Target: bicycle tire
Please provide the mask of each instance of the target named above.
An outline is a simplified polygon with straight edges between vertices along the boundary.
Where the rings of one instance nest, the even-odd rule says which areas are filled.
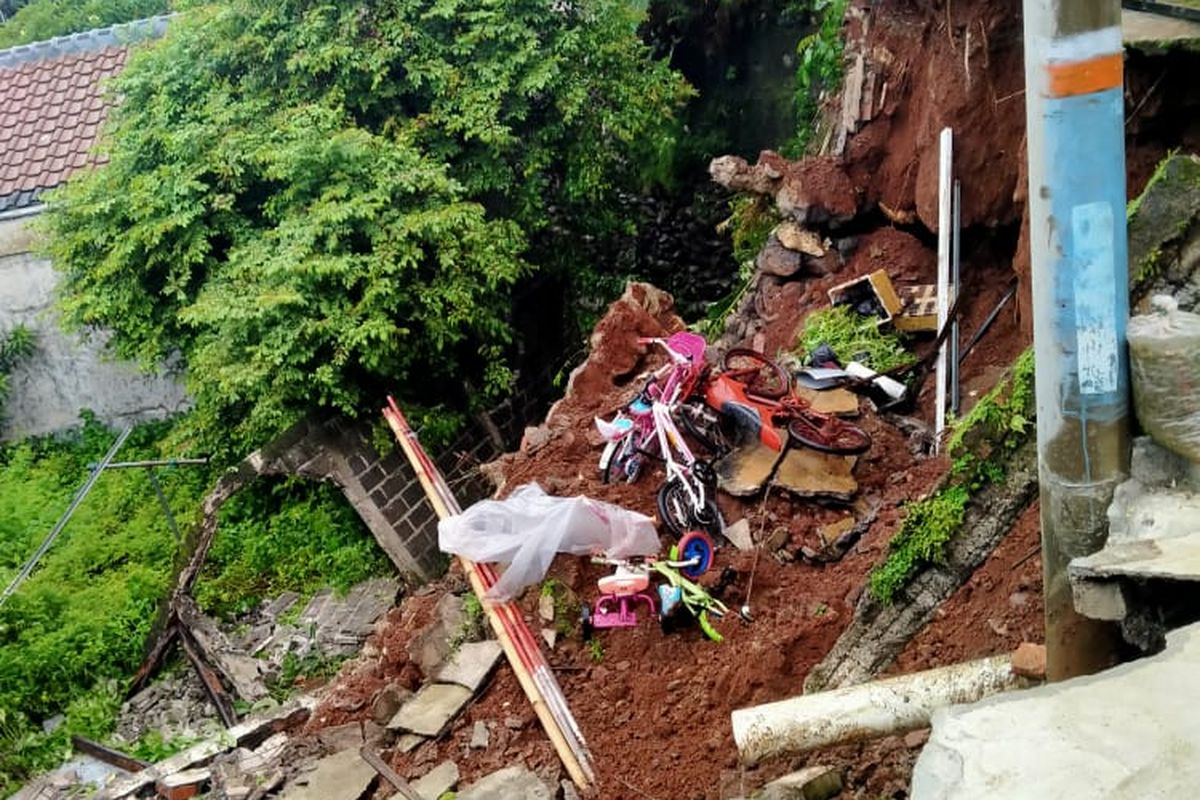
[[[714,456],[724,455],[732,449],[721,429],[721,416],[705,404],[694,402],[681,404],[678,411],[678,417],[684,430]]]
[[[681,568],[680,572],[686,577],[695,581],[711,567],[713,561],[714,547],[712,540],[704,532],[692,530],[685,533],[680,539],[678,545],[678,556],[681,561],[685,561],[695,558],[700,562],[695,565]]]
[[[777,399],[786,395],[790,388],[790,377],[783,367],[759,351],[748,348],[730,348],[722,358],[722,370],[745,387],[748,393],[767,399]]]
[[[838,455],[859,455],[868,451],[873,443],[870,435],[857,426],[835,417],[823,415],[819,418],[812,414],[793,417],[789,422],[787,428],[790,439],[798,444],[820,452]]]
[[[674,538],[678,539],[689,531],[699,528],[709,533],[720,532],[720,512],[711,496],[706,495],[703,509],[699,512],[690,507],[690,499],[681,482],[676,479],[663,483],[656,497],[656,504],[659,516],[663,525]]]

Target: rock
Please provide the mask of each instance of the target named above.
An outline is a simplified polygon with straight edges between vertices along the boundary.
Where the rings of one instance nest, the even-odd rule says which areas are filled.
[[[433,675],[450,652],[450,641],[459,630],[463,628],[466,620],[463,610],[463,601],[459,596],[447,593],[438,601],[435,619],[427,628],[413,636],[405,648],[410,660],[417,664],[424,675]]]
[[[527,427],[524,432],[520,446],[520,451],[528,455],[532,455],[541,449],[555,438],[555,433],[547,426],[543,425],[535,427]]]
[[[561,796],[562,800],[581,800],[579,793],[572,782],[568,780],[564,780],[560,782]]]
[[[404,702],[412,696],[412,692],[401,686],[390,684],[377,692],[372,702],[371,713],[373,720],[381,724],[387,724],[395,715]]]
[[[436,680],[445,683],[454,683],[469,689],[472,693],[476,692],[491,673],[503,654],[502,646],[495,639],[462,644],[436,674]]]
[[[429,737],[438,737],[449,723],[465,706],[473,696],[473,692],[457,684],[429,684],[403,705],[387,726],[390,730],[401,730]]]
[[[488,775],[457,793],[456,800],[519,800],[552,800],[553,794],[550,790],[534,773],[523,767],[516,766],[503,769]]]
[[[836,542],[846,533],[853,529],[856,523],[853,515],[842,519],[836,522],[818,527],[817,534],[825,548],[829,548]]]
[[[511,730],[519,730],[524,727],[525,722],[521,717],[513,716],[509,716],[505,718],[504,723],[505,727]]]
[[[1012,654],[1012,670],[1015,674],[1037,680],[1046,680],[1046,649],[1044,645],[1024,642]]]
[[[539,616],[546,622],[553,622],[555,618],[555,599],[553,594],[545,593],[539,595],[538,609]]]
[[[313,770],[301,774],[285,787],[281,800],[360,800],[376,777],[376,772],[361,756],[357,750],[347,750],[317,761]]]
[[[473,726],[471,738],[468,746],[472,749],[487,749],[489,742],[489,731],[485,722],[481,721],[476,721]]]
[[[402,753],[406,753],[410,752],[427,740],[426,737],[409,733],[400,736],[397,741],[395,747],[398,752]]]
[[[916,749],[922,747],[929,739],[929,729],[922,729],[907,733],[903,738],[904,745],[910,749]]]
[[[322,729],[316,735],[319,742],[331,751],[338,752],[353,748],[361,747],[364,741],[361,722],[349,722],[344,724]]]
[[[412,789],[425,800],[438,800],[443,794],[452,790],[456,786],[459,779],[459,767],[452,761],[444,761],[438,765],[412,784]]]
[[[738,549],[744,551],[754,550],[754,547],[749,520],[745,517],[732,524],[725,527],[724,533],[725,537]]]
[[[781,245],[787,249],[818,258],[823,257],[827,251],[819,235],[802,227],[795,222],[787,221],[778,226],[774,232]]]
[[[787,249],[774,237],[770,237],[758,255],[756,262],[757,269],[765,274],[785,278],[789,278],[797,274],[804,267],[804,260],[800,253]]]
[[[824,766],[813,766],[786,775],[767,784],[763,788],[760,794],[754,795],[761,800],[825,800],[838,794],[842,788],[841,772],[835,768]]]
[[[548,648],[553,650],[557,642],[557,638],[558,634],[556,629],[552,628],[541,628],[540,633]]]
[[[769,196],[773,194],[782,174],[774,166],[761,164],[751,167],[745,159],[737,156],[727,155],[713,159],[709,164],[709,175],[715,183],[733,191],[746,192]]]

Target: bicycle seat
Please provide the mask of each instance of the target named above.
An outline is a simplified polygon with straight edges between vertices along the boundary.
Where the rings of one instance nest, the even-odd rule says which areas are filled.
[[[619,567],[614,574],[603,577],[598,580],[598,587],[602,593],[616,595],[627,595],[645,591],[648,587],[650,580],[648,574],[629,570]]]

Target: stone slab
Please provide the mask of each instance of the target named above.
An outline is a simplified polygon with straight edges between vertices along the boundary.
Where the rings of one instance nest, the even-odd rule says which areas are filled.
[[[419,779],[411,784],[413,790],[424,800],[436,800],[456,786],[460,775],[458,766],[452,761],[443,761]],[[396,800],[402,796],[398,794],[391,799]]]
[[[1200,717],[1193,712],[1200,700],[1200,624],[1169,632],[1165,651],[1155,656],[1128,663],[1098,674],[990,698],[978,703],[939,710],[933,717],[931,738],[915,764],[911,796],[915,800],[975,800],[979,798],[1090,798],[1191,798],[1200,784]]]
[[[1189,536],[1127,542],[1109,545],[1097,553],[1072,560],[1069,568],[1072,579],[1125,577],[1132,578],[1200,581],[1200,533]]]
[[[801,497],[819,497],[849,501],[858,490],[858,484],[852,473],[856,460],[855,456],[839,456],[822,453],[806,448],[788,448],[778,466],[772,485],[786,490]]]
[[[804,387],[796,386],[793,390],[798,397],[808,402],[813,410],[820,413],[841,416],[857,416],[860,412],[858,397],[852,392],[843,388],[837,388],[820,391],[809,389]]]
[[[477,692],[499,661],[503,653],[502,647],[494,639],[462,644],[436,674],[435,679],[440,682],[457,684],[466,688],[473,693]]]
[[[435,683],[424,687],[404,705],[387,726],[390,730],[401,730],[429,737],[437,737],[473,697],[473,692],[457,684]]]
[[[743,497],[754,495],[761,491],[783,456],[783,452],[774,451],[759,442],[755,441],[739,447],[716,461],[714,466],[718,476],[718,487],[733,496]]]
[[[539,800],[553,800],[553,793],[534,773],[522,767],[509,767],[488,775],[457,793],[456,800]]]
[[[754,545],[750,523],[747,518],[743,518],[732,524],[726,526],[723,532],[726,538],[738,549],[744,551],[754,550]]]
[[[1122,9],[1122,35],[1124,43],[1131,46],[1148,45],[1158,48],[1167,43],[1194,42],[1200,43],[1200,23],[1192,21],[1126,9]]]
[[[312,771],[301,773],[287,786],[281,796],[282,800],[358,800],[365,795],[376,775],[375,769],[363,759],[358,751],[351,749],[329,756],[318,761]]]

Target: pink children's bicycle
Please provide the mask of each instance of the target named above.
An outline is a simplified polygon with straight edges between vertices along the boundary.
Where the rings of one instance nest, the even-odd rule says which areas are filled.
[[[710,464],[697,458],[685,440],[673,418],[679,407],[694,393],[704,373],[706,341],[696,333],[680,332],[666,338],[640,338],[638,343],[661,345],[671,357],[668,363],[654,373],[633,401],[609,422],[596,417],[595,423],[606,443],[598,465],[604,482],[621,479],[633,483],[640,476],[647,458],[661,459],[665,466],[666,478],[657,496],[658,513],[665,527],[677,538],[689,530],[700,529],[714,534],[723,533],[723,523],[713,497],[716,476]]]

